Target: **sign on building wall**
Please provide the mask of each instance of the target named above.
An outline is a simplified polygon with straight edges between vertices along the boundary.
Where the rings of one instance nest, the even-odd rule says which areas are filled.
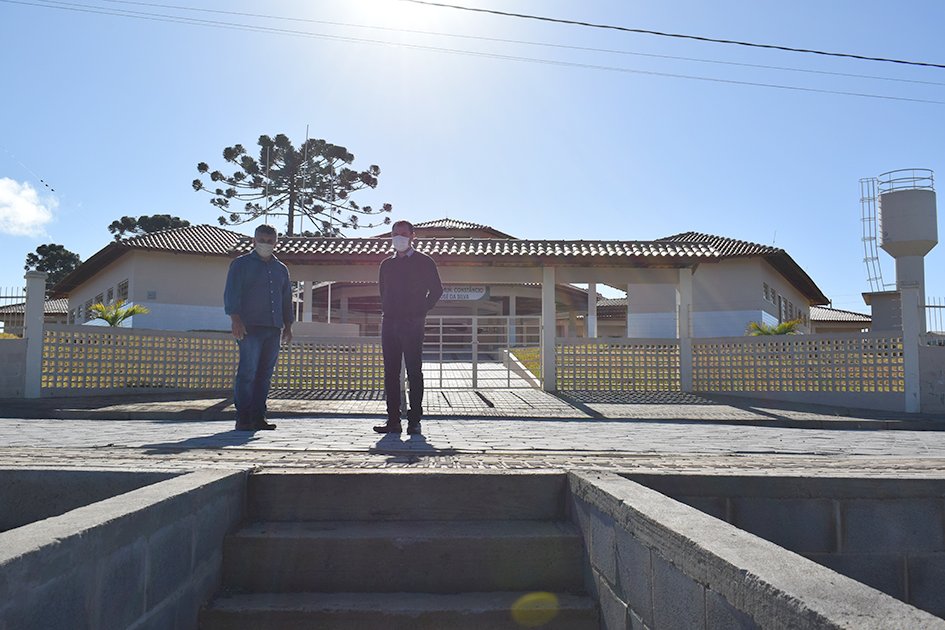
[[[471,301],[484,299],[488,294],[488,290],[486,286],[475,286],[465,285],[461,286],[455,285],[444,285],[441,300],[446,301]]]

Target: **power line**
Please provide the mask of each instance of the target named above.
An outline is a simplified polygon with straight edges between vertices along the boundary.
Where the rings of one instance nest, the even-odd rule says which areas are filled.
[[[430,51],[467,56],[572,68],[587,69],[671,78],[794,91],[926,104],[945,105],[945,101],[847,91],[822,89],[771,83],[766,83],[643,70],[605,65],[581,63],[432,46],[334,35],[270,27],[134,11],[109,9],[52,0],[44,3],[21,0],[0,0],[3,3],[139,19],[160,22],[178,23],[233,30],[294,36],[313,39],[319,39]]]
[[[421,0],[401,0],[399,1],[444,8],[448,8],[473,12],[562,24],[665,37],[758,48],[852,59],[945,69],[945,64],[905,60],[881,57],[875,57],[849,53],[830,52],[826,51],[736,40],[713,38],[702,36],[674,33],[604,24],[503,11]]]
[[[752,68],[875,80],[941,86],[945,86],[945,82],[930,81],[809,69],[763,64],[717,60],[701,58],[637,52],[624,50],[590,47],[483,36],[414,29],[399,28],[306,18],[204,8],[129,0],[99,0],[105,2],[186,11],[317,24],[403,33],[513,44],[622,55]]]

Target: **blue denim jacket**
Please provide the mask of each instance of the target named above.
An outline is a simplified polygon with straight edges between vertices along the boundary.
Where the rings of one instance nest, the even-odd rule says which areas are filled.
[[[262,259],[257,253],[251,252],[233,260],[229,267],[224,294],[224,307],[227,315],[239,315],[245,325],[267,326],[281,328],[290,325],[294,320],[291,285],[287,267],[273,255],[268,261]]]

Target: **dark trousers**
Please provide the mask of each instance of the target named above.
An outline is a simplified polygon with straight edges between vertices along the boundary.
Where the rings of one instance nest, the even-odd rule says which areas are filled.
[[[265,416],[271,379],[277,360],[280,348],[282,329],[274,327],[258,326],[248,326],[243,339],[238,341],[239,349],[239,361],[234,386],[234,403],[239,416],[249,419],[261,418]]]
[[[382,324],[382,341],[384,368],[384,379],[388,421],[392,423],[400,423],[401,391],[400,387],[401,359],[405,362],[409,386],[409,410],[407,416],[409,422],[418,422],[422,417],[423,382],[422,367],[422,351],[425,318],[395,319],[384,317]]]

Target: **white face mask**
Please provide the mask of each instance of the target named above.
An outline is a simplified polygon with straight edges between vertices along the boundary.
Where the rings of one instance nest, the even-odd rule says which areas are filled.
[[[262,243],[256,242],[254,248],[258,255],[264,258],[268,258],[272,255],[274,248],[274,244],[268,243]]]
[[[392,237],[392,243],[395,250],[399,252],[403,252],[407,251],[410,245],[410,241],[409,237],[398,235]]]

